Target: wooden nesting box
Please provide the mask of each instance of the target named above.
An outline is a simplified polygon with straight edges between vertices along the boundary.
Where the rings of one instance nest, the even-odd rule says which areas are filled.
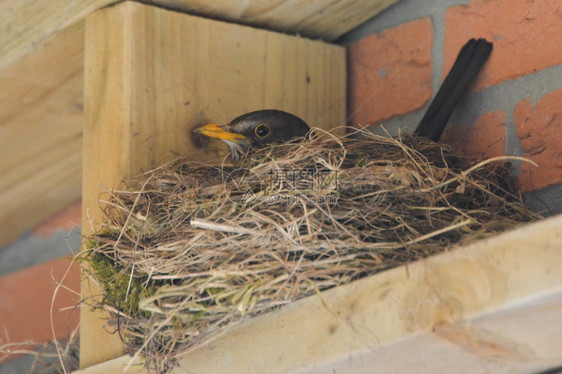
[[[345,106],[346,74],[344,48],[326,43],[188,15],[131,2],[127,2],[95,12],[87,18],[85,52],[85,107],[83,205],[84,234],[89,235],[101,219],[98,201],[104,195],[104,188],[114,188],[123,179],[149,170],[177,157],[189,155],[196,160],[219,164],[228,151],[193,135],[193,129],[207,123],[226,123],[234,117],[252,110],[275,108],[295,113],[314,126],[338,126],[345,123],[346,110]],[[81,310],[81,366],[88,366],[123,353],[118,335],[109,335],[102,327],[103,314],[91,312],[87,306]],[[84,281],[82,292],[84,299],[97,293],[93,284]]]

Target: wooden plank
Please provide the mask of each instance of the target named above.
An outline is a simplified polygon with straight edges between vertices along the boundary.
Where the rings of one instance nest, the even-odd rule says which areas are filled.
[[[38,50],[56,38],[58,34],[70,26],[79,23],[83,25],[83,21],[86,15],[99,8],[116,1],[106,0],[69,0],[62,2],[55,0],[42,1],[28,0],[15,1],[9,0],[0,0],[0,70],[18,61],[28,54]],[[74,37],[83,38],[83,30],[73,29],[76,34]],[[57,75],[48,75],[54,77]]]
[[[193,138],[193,128],[208,122],[225,123],[239,114],[256,109],[275,108],[286,110],[301,116],[311,124],[324,127],[341,124],[345,119],[345,92],[346,76],[344,48],[324,43],[186,15],[136,3],[127,2],[97,11],[87,18],[85,58],[85,104],[83,210],[83,233],[87,235],[103,220],[97,202],[104,192],[99,183],[109,188],[116,187],[121,179],[136,175],[181,155],[188,155],[201,161],[220,162],[226,153],[226,149],[200,145]],[[87,307],[82,309],[81,336],[81,367],[106,360],[120,353],[116,336],[112,339],[99,327],[101,315],[90,313]],[[85,281],[82,289],[85,299],[96,293],[94,284]]]
[[[291,0],[242,1],[220,0],[211,1],[205,0],[182,0],[166,1],[152,0],[154,4],[170,7],[184,11],[233,22],[256,26],[285,33],[298,34],[312,38],[320,38],[325,40],[332,41],[384,10],[399,0],[357,0],[323,1]]]
[[[177,373],[264,373],[304,373],[333,372],[342,373],[405,372],[446,373],[455,372],[482,373],[528,373],[562,365],[562,323],[562,255],[562,215],[521,227],[515,230],[405,266],[393,269],[288,305],[280,310],[242,323],[209,344],[182,357]],[[128,364],[130,357],[122,357],[105,364],[103,372],[94,367],[84,373],[116,373]]]
[[[348,0],[327,2],[302,0],[262,0],[242,1],[220,0],[211,1],[203,0],[151,0],[145,2],[183,12],[188,12],[214,18],[290,33],[297,33],[309,37],[333,40],[395,3],[398,0]],[[85,16],[93,11],[117,2],[117,0],[65,0],[63,4],[56,0],[21,0],[17,1],[7,0],[0,0],[0,57],[0,69],[18,60],[23,56],[54,38],[56,34],[70,25],[81,22]]]
[[[9,242],[71,202],[79,198],[81,193],[81,159],[83,108],[82,90],[83,86],[83,23],[79,23],[58,34],[56,38],[23,59],[0,70],[0,100],[4,105],[0,106],[0,208],[0,245]]]
[[[525,374],[542,372],[551,368],[562,366],[562,324],[562,291],[551,294],[538,296],[462,322],[439,324],[431,331],[415,335],[384,347],[378,347],[344,356],[332,362],[319,365],[312,365],[296,372],[303,374],[322,373],[354,374],[380,372],[406,373],[411,372],[432,374],[461,373],[481,374],[494,373],[518,373]]]

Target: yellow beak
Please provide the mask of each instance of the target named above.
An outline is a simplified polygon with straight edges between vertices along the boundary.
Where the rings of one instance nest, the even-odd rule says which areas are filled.
[[[206,136],[223,140],[230,141],[237,143],[238,141],[247,138],[240,134],[231,132],[226,130],[222,127],[216,124],[208,124],[195,130],[194,131]]]

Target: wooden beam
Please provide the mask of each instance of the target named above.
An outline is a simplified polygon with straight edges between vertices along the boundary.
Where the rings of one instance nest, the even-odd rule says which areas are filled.
[[[199,144],[192,131],[194,127],[210,122],[225,123],[236,116],[252,110],[267,108],[278,108],[297,114],[313,125],[324,127],[337,126],[345,121],[345,96],[346,74],[344,48],[320,42],[187,15],[136,3],[127,2],[92,13],[86,20],[84,166],[83,195],[83,233],[87,235],[97,228],[103,219],[97,201],[104,198],[104,186],[110,189],[118,186],[120,181],[183,155],[207,162],[220,162],[226,153],[224,148],[210,147],[217,143]],[[85,367],[121,354],[116,336],[110,337],[100,326],[102,315],[90,312],[86,306],[81,312],[81,366]],[[82,290],[85,299],[98,293],[92,282],[84,282]]]
[[[0,13],[2,17],[0,24],[0,70],[19,61],[25,56],[43,48],[53,40],[68,27],[75,24],[82,24],[82,29],[72,29],[75,34],[73,37],[83,39],[83,22],[86,15],[99,8],[111,3],[111,0],[91,0],[87,1],[73,0],[66,1],[62,4],[55,0],[42,1],[26,0],[17,1],[5,0],[0,0]],[[54,73],[50,77],[57,77]],[[82,43],[79,48],[84,48]]]
[[[521,227],[515,230],[417,262],[390,270],[291,304],[279,310],[242,323],[210,343],[184,356],[176,373],[308,373],[329,372],[346,373],[399,372],[441,373],[458,372],[481,373],[495,372],[526,373],[562,366],[562,279],[562,255],[562,215]],[[129,363],[130,357],[122,357],[105,364],[103,370],[94,367],[82,373],[118,373]],[[138,366],[133,366],[135,372],[142,372]]]
[[[445,323],[437,325],[433,330],[414,335],[384,347],[373,347],[362,352],[355,352],[345,357],[340,357],[332,362],[312,365],[298,371],[302,374],[325,373],[351,374],[381,372],[408,373],[413,371],[424,374],[443,373],[469,373],[476,374],[499,373],[537,373],[562,366],[562,355],[559,350],[562,345],[562,291],[551,294],[540,294],[530,299],[503,307],[496,311],[484,314],[459,323]]]
[[[0,70],[0,100],[3,104],[0,108],[0,211],[0,245],[10,242],[29,229],[81,196],[81,161],[83,110],[83,23],[78,23],[60,33],[58,37],[24,58]]]
[[[318,38],[329,41],[333,41],[398,1],[399,0],[351,0],[329,1],[288,0],[244,1],[218,0],[213,1],[203,0],[177,0],[171,1],[151,0],[150,3],[222,20],[255,26],[284,33],[297,34],[312,38]]]
[[[184,12],[290,33],[328,40],[333,40],[337,38],[393,4],[398,0],[349,0],[325,2],[313,2],[306,0],[260,0],[242,1],[220,0],[211,1],[203,0],[149,0],[144,2]],[[65,0],[64,5],[57,0],[21,0],[17,1],[7,0],[0,0],[0,13],[3,17],[0,27],[0,69],[14,62],[54,38],[60,31],[73,24],[80,22],[91,12],[106,6],[119,2],[118,0]]]

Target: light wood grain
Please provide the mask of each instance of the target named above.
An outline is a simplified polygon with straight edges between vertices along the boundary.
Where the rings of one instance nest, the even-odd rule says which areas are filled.
[[[116,1],[108,0],[71,0],[65,1],[49,0],[45,1],[25,0],[18,1],[6,0],[0,0],[0,70],[18,61],[26,55],[40,49],[57,37],[57,35],[71,25],[82,24],[86,15],[97,9]],[[75,28],[70,29],[76,34],[72,37],[83,39],[83,27],[81,31]],[[57,75],[47,75],[55,78]],[[80,49],[84,46],[80,45]]]
[[[209,1],[205,0],[147,0],[148,3],[182,12],[186,12],[288,33],[295,33],[314,38],[333,40],[385,9],[398,0],[354,0],[332,1],[284,0],[260,0],[242,1],[220,0]],[[0,69],[18,60],[27,53],[31,52],[55,37],[60,31],[71,25],[82,21],[86,15],[97,9],[119,2],[115,0],[66,0],[62,2],[58,0],[0,0]]]
[[[464,372],[469,373],[524,373],[535,372],[562,365],[562,274],[559,270],[562,266],[562,216],[558,216],[408,265],[396,268],[291,304],[278,311],[244,322],[209,344],[185,355],[175,373],[344,373],[405,372],[438,373]],[[122,357],[106,364],[104,372],[117,372],[128,364],[130,357]],[[86,373],[102,373],[94,367]]]
[[[213,1],[201,0],[180,0],[168,1],[152,0],[151,3],[183,10],[223,20],[256,26],[263,28],[292,34],[296,33],[307,37],[316,38],[332,41],[379,13],[398,0],[359,0],[325,1],[287,0],[245,1],[217,0]]]
[[[375,372],[406,373],[412,372],[430,374],[469,373],[474,374],[502,373],[516,374],[538,373],[562,365],[562,354],[560,350],[562,343],[562,291],[551,294],[542,294],[515,304],[507,305],[494,312],[488,313],[457,323],[437,325],[434,330],[413,335],[387,346],[381,346],[335,358],[332,362],[314,365],[292,372],[301,374],[324,373],[353,374],[370,374]]]
[[[9,242],[71,202],[79,198],[81,193],[81,157],[83,113],[83,23],[79,23],[59,34],[57,38],[23,59],[0,70],[0,150],[0,245]]]
[[[218,142],[200,143],[194,138],[193,128],[209,122],[225,123],[236,116],[252,110],[271,108],[286,110],[301,116],[311,124],[326,128],[341,124],[345,119],[345,49],[324,43],[186,15],[135,3],[124,3],[95,12],[87,18],[85,58],[85,108],[83,206],[83,233],[87,235],[103,221],[97,201],[105,198],[103,186],[110,189],[116,187],[123,178],[132,177],[182,155],[187,155],[200,161],[212,163],[221,162],[227,152],[224,147],[217,147]],[[81,366],[85,367],[121,354],[116,336],[110,337],[100,327],[101,315],[90,313],[87,307],[82,309],[81,340]],[[83,284],[83,298],[97,292],[89,281]]]

